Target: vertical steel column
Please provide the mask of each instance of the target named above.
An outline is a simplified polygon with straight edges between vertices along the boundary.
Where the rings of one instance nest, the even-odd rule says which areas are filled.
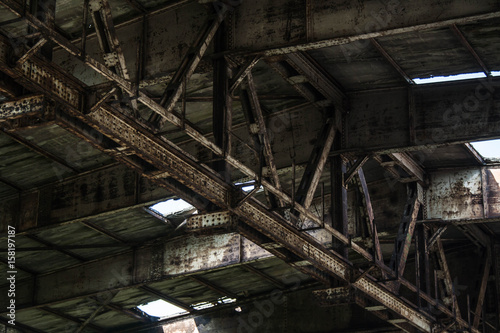
[[[55,16],[56,0],[29,0],[29,12],[42,22],[46,24],[50,29],[55,29]],[[43,56],[49,60],[52,60],[52,53],[54,42],[49,41],[42,46],[40,51]],[[32,33],[37,31],[30,26],[28,26],[28,34]]]
[[[346,163],[340,155],[332,157],[330,164],[332,212],[332,226],[341,233],[346,236],[348,235],[347,202],[347,190],[344,186],[344,175],[346,171]],[[342,243],[335,239],[332,241],[333,250],[345,257],[348,255],[348,248]],[[342,142],[340,133],[337,133],[333,144],[334,146],[334,150],[340,150]]]
[[[213,121],[213,129],[214,141],[216,145],[222,148],[226,156],[230,154],[230,134],[232,120],[231,107],[231,99],[229,93],[229,70],[227,62],[223,56],[213,60],[213,107],[212,111]],[[226,23],[222,22],[219,27],[214,36],[214,48],[216,53],[225,51],[227,48],[227,42]],[[226,183],[231,181],[230,168],[224,159],[214,161],[212,164],[213,169],[221,174]],[[214,154],[213,159],[218,158]],[[185,80],[183,85],[186,85]]]

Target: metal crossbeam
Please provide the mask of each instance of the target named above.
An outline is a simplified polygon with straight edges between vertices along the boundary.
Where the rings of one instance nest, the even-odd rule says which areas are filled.
[[[209,22],[207,28],[202,33],[190,52],[184,57],[179,68],[176,72],[164,91],[160,104],[165,110],[162,115],[164,116],[172,111],[182,92],[184,82],[188,80],[194,72],[208,48],[209,45],[216,33],[224,18],[226,11],[224,14],[216,16],[216,18]]]
[[[333,119],[328,119],[321,132],[312,151],[308,162],[295,196],[296,201],[307,209],[310,207],[316,190],[328,158],[329,153],[334,141],[336,130]]]
[[[361,190],[365,200],[365,207],[367,212],[368,218],[371,234],[373,240],[374,254],[375,261],[379,261],[383,262],[384,258],[383,259],[383,254],[381,248],[376,225],[374,221],[375,219],[371,202],[370,196],[363,169],[361,168],[357,171]]]
[[[451,301],[447,302],[452,306],[456,314],[457,318],[461,318],[461,314],[460,310],[454,289],[453,285],[453,281],[450,273],[441,239],[436,240],[436,252],[437,264],[439,267],[442,274],[441,278],[445,287],[443,291],[448,299]]]
[[[246,80],[247,84],[246,89],[241,90],[244,95],[245,93],[245,100],[248,100],[251,110],[246,110],[250,126],[256,125],[257,126],[255,134],[263,150],[264,157],[271,176],[272,182],[277,189],[281,191],[281,185],[272,149],[271,142],[262,110],[260,104],[253,78],[249,71],[246,76]]]
[[[35,77],[26,75],[22,70],[16,69],[16,74],[22,76],[26,84],[39,91],[44,91],[64,105],[66,111],[109,136],[119,143],[131,149],[138,156],[159,169],[170,173],[179,181],[220,207],[231,211],[240,217],[243,222],[279,243],[318,269],[326,272],[333,277],[347,281],[355,269],[337,255],[328,250],[307,234],[296,231],[280,217],[268,211],[257,201],[251,198],[234,209],[231,205],[231,198],[234,194],[234,190],[209,171],[199,166],[184,155],[179,154],[179,150],[152,135],[140,127],[134,122],[108,106],[104,106],[89,115],[82,115],[79,111],[79,99],[83,96],[77,89],[72,90],[74,84],[64,85],[68,92],[62,95],[39,84]],[[433,319],[422,313],[367,276],[353,284],[356,288],[400,316],[407,318],[413,325],[426,332],[430,332],[434,323]],[[270,183],[262,184],[289,203],[291,199],[274,188]],[[356,244],[352,243],[352,248],[371,260],[372,256]],[[334,230],[329,229],[336,237],[346,244],[350,243],[347,238]],[[317,221],[316,217],[298,204],[295,208]],[[7,68],[4,58],[0,56],[0,66],[4,70],[13,71]],[[229,156],[228,161],[240,167],[245,167]],[[39,65],[29,59],[26,63],[28,68]],[[192,129],[191,133],[202,143],[207,139],[200,138]],[[55,79],[65,81],[56,71]],[[208,144],[216,152],[222,155],[219,149]],[[177,118],[167,114],[173,120]],[[247,174],[255,175],[251,171]]]
[[[486,291],[487,286],[489,277],[490,269],[492,265],[491,250],[489,247],[486,251],[487,252],[485,261],[483,265],[480,287],[478,294],[477,302],[474,313],[474,318],[472,324],[474,328],[478,328],[481,320],[481,318],[484,323],[485,318],[482,318],[483,312],[483,304],[485,299]]]
[[[403,215],[398,232],[393,253],[391,257],[390,264],[389,266],[396,272],[396,276],[402,276],[406,267],[406,263],[412,242],[412,239],[421,203],[419,196],[420,191],[417,184],[409,184],[408,189],[408,199],[404,209]],[[399,283],[395,283],[394,287],[396,291],[399,290]]]

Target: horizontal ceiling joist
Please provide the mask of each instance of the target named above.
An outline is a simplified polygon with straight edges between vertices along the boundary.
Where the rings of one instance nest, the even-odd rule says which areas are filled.
[[[235,233],[227,233],[218,235],[198,236],[191,236],[157,245],[148,246],[114,256],[85,263],[71,268],[37,276],[36,281],[32,278],[17,281],[17,286],[22,292],[16,295],[16,309],[20,311],[30,308],[47,306],[80,297],[92,296],[107,291],[115,291],[130,288],[138,288],[147,283],[181,277],[198,272],[206,272],[224,267],[226,268],[272,257],[270,253],[266,251]],[[8,298],[0,300],[2,308],[6,309]],[[2,285],[0,291],[7,293],[8,285]]]
[[[139,208],[173,195],[170,192],[159,186],[153,184],[143,177],[138,177],[135,172],[121,165],[112,165],[99,169],[33,190],[25,191],[20,195],[6,198],[0,203],[5,221],[16,224],[19,237],[26,232],[36,232],[63,224],[77,223],[101,216],[117,213],[121,211]],[[32,214],[27,218],[19,219],[18,204],[24,210],[30,210]],[[96,193],[100,191],[102,200],[97,201],[91,193]]]
[[[320,2],[313,4],[307,11],[305,3],[299,2],[291,7],[286,0],[270,2],[263,0],[249,2],[243,1],[235,8],[234,25],[231,29],[231,41],[232,49],[227,53],[276,55],[316,49],[391,35],[433,29],[446,28],[454,25],[461,25],[500,17],[499,7],[493,2],[483,2],[470,6],[464,6],[460,0],[454,0],[443,10],[441,1],[429,0],[417,2],[364,0],[355,6],[348,3],[339,4],[335,2]],[[175,41],[184,42],[182,38],[196,30],[197,26],[187,25],[157,34],[155,28],[156,22],[175,22],[175,16],[193,17],[193,21],[200,21],[199,12],[206,12],[205,8],[193,2],[173,10],[163,10],[153,14],[148,14],[148,21],[151,22],[150,35],[158,36],[157,41]],[[142,20],[142,16],[116,26],[117,33],[123,45],[134,45],[137,36],[129,31],[141,32]],[[176,69],[179,59],[172,61],[175,57],[159,53],[153,56],[150,66],[156,65],[166,73]],[[10,5],[17,14],[22,13],[20,2],[12,0],[2,0],[5,4]],[[265,31],[265,34],[253,33],[256,31]],[[275,8],[289,8],[285,10],[275,10]],[[412,16],[400,14],[412,12]],[[329,23],[335,21],[335,26]],[[180,33],[178,29],[184,29]]]
[[[474,141],[500,138],[500,109],[494,106],[500,102],[500,78],[487,78],[467,81],[413,87],[410,92],[413,98],[409,98],[408,89],[392,89],[360,92],[349,94],[351,110],[347,118],[348,131],[346,148],[348,151],[371,152],[378,154],[388,154],[424,150],[429,154],[436,148],[455,144],[467,143]],[[417,171],[412,167],[417,177],[422,179],[422,171]],[[382,114],[384,121],[379,121]],[[411,108],[413,115],[408,114]]]

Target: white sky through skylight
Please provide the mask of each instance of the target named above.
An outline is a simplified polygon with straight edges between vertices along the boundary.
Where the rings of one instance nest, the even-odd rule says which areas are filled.
[[[154,205],[149,207],[151,209],[159,213],[164,216],[182,211],[188,209],[193,208],[193,206],[185,201],[181,199],[171,199],[166,201],[160,202]]]
[[[417,84],[424,84],[441,82],[445,82],[463,80],[479,78],[485,78],[486,76],[484,72],[478,72],[476,73],[465,73],[456,75],[444,76],[438,76],[426,78],[414,78],[413,81]],[[493,76],[493,71],[492,74]]]
[[[189,313],[183,309],[178,307],[163,300],[157,300],[143,305],[138,306],[139,309],[143,311],[152,316],[163,318],[167,317],[171,317],[179,315]]]
[[[495,139],[497,140],[491,140],[475,142],[471,142],[471,144],[478,153],[484,158],[500,158],[500,139]]]
[[[500,76],[500,71],[492,71],[490,72],[491,76]]]

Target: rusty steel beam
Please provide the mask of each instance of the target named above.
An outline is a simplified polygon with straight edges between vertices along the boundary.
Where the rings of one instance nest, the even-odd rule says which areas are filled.
[[[224,151],[224,156],[231,155],[232,151],[232,137],[230,133],[232,132],[233,120],[232,100],[229,91],[229,81],[230,71],[228,61],[223,57],[212,60],[213,70],[213,90],[212,94],[213,98],[212,109],[212,130],[214,143]],[[220,26],[216,30],[213,39],[214,48],[218,53],[227,50],[228,44],[228,30],[226,22],[221,22]],[[223,158],[212,162],[209,165],[222,176],[225,181],[231,182],[231,168]],[[186,120],[186,93],[188,76],[182,77],[182,97],[181,116],[184,124]],[[212,153],[212,158],[217,160],[218,156]],[[207,44],[210,43],[207,39]]]
[[[264,260],[272,258],[271,254],[252,243],[243,239],[239,234],[227,233],[228,234],[191,236],[165,242],[143,246],[120,254],[83,263],[64,270],[60,270],[36,276],[36,282],[37,288],[35,290],[35,276],[18,281],[19,288],[25,291],[16,298],[16,309],[20,311],[64,302],[76,298],[97,295],[103,292],[113,292],[121,290],[140,287],[149,283],[172,279],[181,278],[201,272],[208,272],[225,267],[234,267],[257,260]],[[64,283],[72,280],[78,275],[83,283],[78,284]],[[7,306],[8,298],[1,298],[0,304],[4,310]],[[1,285],[0,291],[7,292],[9,286]],[[173,259],[177,265],[170,264]]]
[[[221,207],[231,208],[228,201],[229,195],[229,188],[218,180],[200,170],[196,165],[192,165],[176,153],[169,152],[164,145],[157,140],[150,137],[140,129],[133,132],[126,129],[134,127],[129,121],[110,110],[99,110],[90,116],[93,122],[101,124],[100,128],[107,128],[106,132],[112,129],[114,137],[121,136],[120,141],[126,142],[128,146],[142,147],[136,152],[142,157],[147,159],[156,164],[161,163],[166,170],[179,169],[185,170],[182,174],[173,172],[175,176],[183,179],[188,184],[194,188],[203,196],[208,198]],[[288,248],[306,258],[310,263],[331,272],[335,277],[346,278],[349,266],[316,245],[316,241],[308,236],[293,230],[288,224],[279,217],[266,211],[260,204],[253,199],[249,199],[240,206],[230,209],[245,222],[284,244]],[[413,323],[429,331],[429,322],[418,311],[414,310],[396,297],[374,282],[367,277],[357,281],[356,286],[379,301],[386,303],[400,314],[404,313],[412,318]],[[110,120],[114,123],[113,128],[106,125]],[[140,135],[136,137],[130,136],[126,133],[134,133]],[[277,235],[286,235],[285,239],[277,236]],[[305,255],[304,249],[308,249]],[[356,248],[355,244],[351,245]]]
[[[197,232],[201,233],[206,232],[210,230],[216,229],[229,230],[235,229],[236,221],[229,211],[220,211],[218,212],[212,212],[204,214],[197,214],[193,215],[186,219],[186,231],[191,232]]]
[[[347,97],[339,85],[327,74],[328,72],[321,67],[311,56],[304,52],[298,52],[296,53],[291,53],[286,55],[286,61],[291,66],[301,75],[307,78],[307,82],[311,84],[315,89],[335,106],[335,109],[344,112],[346,111]]]
[[[409,174],[411,178],[417,180],[420,185],[424,186],[426,185],[425,172],[420,165],[418,165],[415,161],[409,154],[405,153],[393,153],[389,155],[404,171]]]
[[[375,155],[374,158],[382,167],[386,169],[388,173],[392,175],[397,181],[404,183],[408,183],[416,181],[421,185],[424,186],[426,185],[425,173],[423,169],[417,164],[411,156],[404,152],[399,153],[397,152],[387,154]]]
[[[449,302],[445,302],[453,308],[457,318],[461,318],[461,314],[460,310],[453,285],[453,280],[451,276],[447,262],[446,257],[441,239],[436,240],[436,252],[437,264],[440,269],[442,275],[441,278],[444,284],[445,288],[444,292],[447,298],[449,298]]]
[[[116,70],[116,73],[125,79],[130,81],[130,78],[123,53],[114,26],[110,6],[107,0],[90,0],[89,5],[97,36],[102,53],[103,52],[106,64],[108,68]]]
[[[139,127],[131,120],[117,112],[108,106],[103,107],[88,115],[83,115],[79,112],[78,105],[71,96],[81,96],[80,90],[70,90],[75,88],[71,82],[67,87],[70,91],[62,96],[56,92],[46,89],[30,77],[25,76],[21,69],[9,70],[4,66],[4,60],[0,55],[0,65],[2,69],[22,77],[25,83],[38,90],[43,90],[64,105],[66,111],[77,117],[111,137],[119,143],[132,148],[137,155],[162,170],[169,172],[186,185],[217,205],[230,210],[240,217],[242,221],[278,242],[309,262],[313,266],[328,273],[334,278],[347,279],[353,268],[333,253],[324,248],[308,235],[294,230],[280,217],[268,211],[252,198],[235,208],[230,205],[230,198],[233,192],[229,184],[224,184],[221,180],[205,169],[200,167],[186,156],[179,154],[179,150],[172,147]],[[409,318],[412,324],[429,333],[434,320],[419,312],[411,305],[400,299],[385,288],[366,276],[355,282],[355,287],[402,316]],[[372,256],[358,245],[354,243],[350,243],[348,238],[332,228],[325,226],[334,236],[345,244],[351,244],[352,249],[371,261]],[[290,198],[270,184],[263,181],[263,185],[280,198],[290,203]],[[314,222],[319,219],[298,204],[294,207],[302,214],[307,214]],[[228,156],[227,161],[241,168],[249,175],[256,175],[232,158]],[[206,138],[201,138],[191,131],[199,142],[206,143]],[[213,149],[222,155],[219,149],[207,143],[206,147]],[[32,58],[26,62],[29,66],[36,65]],[[55,74],[56,78],[60,78],[59,74]],[[170,114],[172,120],[177,119]],[[177,170],[184,170],[180,174]]]
[[[380,44],[375,38],[370,38],[371,43],[382,55],[391,65],[401,76],[408,84],[415,84],[414,82],[408,75],[401,67],[387,52]]]
[[[129,210],[137,209],[154,204],[160,200],[173,197],[173,193],[164,189],[158,185],[150,183],[147,179],[136,177],[136,173],[120,165],[112,164],[88,172],[72,176],[66,179],[47,184],[35,190],[26,190],[24,194],[37,194],[34,206],[40,208],[32,212],[34,216],[34,223],[19,223],[16,229],[18,237],[27,233],[35,233],[65,224],[78,223],[83,223],[97,231],[108,233],[108,237],[113,238],[120,243],[124,240],[89,221],[93,219]],[[143,181],[151,189],[151,193],[141,193],[144,187],[139,187],[139,193],[133,193],[117,188],[116,197],[114,198],[105,194],[100,203],[90,203],[80,197],[78,192],[71,191],[76,187],[85,186],[89,189],[95,188],[100,185],[94,181],[99,178],[101,183],[111,187],[122,183],[122,179],[131,179],[129,185],[136,189]],[[53,207],[49,210],[44,208],[43,199],[51,199],[56,197],[67,198],[66,203],[56,208]],[[15,211],[3,209],[5,219],[16,220]],[[17,197],[14,201],[6,200],[0,202],[0,206],[5,207],[15,204],[22,204]],[[0,238],[5,236],[0,234]]]
[[[104,57],[106,66],[121,77],[130,82],[130,76],[126,64],[125,57],[116,33],[114,25],[110,6],[108,0],[90,0],[89,5],[90,10],[100,47]],[[129,103],[135,111],[137,108],[137,100],[133,99],[129,100]],[[122,94],[127,94],[124,90]]]
[[[361,167],[358,172],[359,183],[364,197],[365,207],[368,217],[368,221],[370,228],[371,235],[373,240],[373,249],[374,257],[375,261],[379,261],[383,262],[384,259],[379,240],[377,228],[374,220],[375,220],[373,209],[370,196],[363,169]]]
[[[346,237],[348,236],[348,196],[347,189],[345,185],[345,174],[347,165],[347,161],[343,156],[339,155],[338,156],[330,157],[330,190],[331,188],[330,205],[331,223],[333,228]],[[346,259],[349,253],[349,244],[346,245],[338,239],[332,239],[332,248]],[[338,149],[342,146],[341,133],[337,133],[334,145],[334,149]],[[370,261],[373,261],[373,256],[371,256]],[[329,225],[325,223],[324,226]]]
[[[122,245],[130,246],[131,244],[119,236],[109,230],[106,229],[96,224],[89,221],[82,221],[81,223],[90,229],[94,230],[105,236],[114,240]]]
[[[196,275],[192,275],[188,277],[194,281],[208,288],[221,295],[221,296],[225,296],[231,298],[236,299],[240,298],[235,294],[220,286],[219,286],[205,278]]]
[[[482,318],[483,312],[483,305],[486,293],[487,286],[491,267],[492,263],[491,252],[491,248],[487,248],[486,251],[487,252],[485,261],[483,265],[482,275],[480,287],[478,294],[477,302],[474,313],[474,318],[472,324],[474,328],[478,328],[480,323],[481,319],[483,320],[483,327],[484,325],[485,317]]]
[[[16,65],[18,66],[22,66],[23,63],[28,59],[38,52],[44,46],[47,41],[45,38],[40,38],[40,40],[26,52],[16,61]]]
[[[101,311],[103,309],[104,309],[106,304],[110,302],[116,294],[118,292],[108,292],[105,299],[101,301],[99,305],[91,314],[78,328],[75,332],[76,333],[81,333],[86,327],[91,325],[91,323],[94,319]]]
[[[490,71],[487,67],[484,62],[463,34],[456,24],[452,24],[450,28],[454,33],[463,45],[469,51],[473,58],[474,58],[485,74],[486,76],[490,76],[491,75]]]
[[[355,177],[358,172],[362,167],[369,159],[369,155],[365,155],[362,157],[357,159],[351,166],[347,171],[345,175],[344,184],[347,187],[350,181]]]
[[[47,307],[41,307],[40,309],[48,313],[50,313],[56,316],[81,325],[85,322],[82,320],[78,318],[65,313],[59,310],[53,308]],[[98,332],[103,332],[107,331],[105,329],[94,324],[90,324],[86,325],[92,330]]]
[[[321,109],[332,103],[324,97],[312,86],[308,84],[308,80],[305,75],[297,74],[296,70],[290,67],[286,61],[279,59],[277,60],[273,58],[267,58],[266,61],[273,69],[297,91],[300,95],[319,109]]]
[[[276,188],[281,191],[281,185],[272,149],[271,142],[262,110],[260,104],[256,89],[251,72],[248,72],[246,79],[247,87],[243,90],[247,93],[253,113],[253,120],[257,126],[258,130],[258,135],[261,146],[262,144],[264,157],[270,173],[272,182]]]
[[[229,87],[229,94],[234,95],[235,90],[236,90],[246,77],[252,70],[259,61],[261,57],[257,56],[255,56],[250,58],[247,62],[240,66],[236,72],[231,79],[231,81]],[[260,96],[260,99],[262,99],[262,96]]]
[[[417,183],[408,184],[408,199],[405,206],[402,219],[400,223],[398,233],[395,242],[394,250],[390,262],[389,267],[392,267],[397,276],[402,276],[404,272],[412,241],[414,231],[422,200],[419,196],[422,194]],[[400,283],[396,282],[393,286],[396,292],[399,290]]]
[[[474,158],[480,165],[485,165],[486,163],[483,158],[477,151],[470,143],[464,143],[465,148]]]
[[[203,56],[207,50],[210,43],[214,37],[225,16],[226,12],[225,11],[208,22],[207,26],[193,46],[183,59],[180,66],[167,86],[162,96],[160,104],[165,110],[162,115],[164,116],[172,111],[182,92],[183,82],[187,82],[200,62]]]
[[[46,107],[46,98],[42,95],[33,95],[31,96],[21,97],[1,103],[0,104],[0,122],[4,120],[21,118],[30,115],[35,115],[41,117],[48,115],[53,114],[53,110]]]
[[[333,119],[329,118],[320,133],[317,139],[314,147],[310,154],[309,161],[307,165],[298,188],[296,191],[295,198],[296,202],[302,205],[307,209],[310,207],[325,166],[328,160],[329,153],[333,144],[336,132],[336,128]]]
[[[428,241],[427,248],[427,250],[431,249],[441,236],[446,230],[448,226],[449,225],[443,225],[445,226],[440,226],[434,233]]]

